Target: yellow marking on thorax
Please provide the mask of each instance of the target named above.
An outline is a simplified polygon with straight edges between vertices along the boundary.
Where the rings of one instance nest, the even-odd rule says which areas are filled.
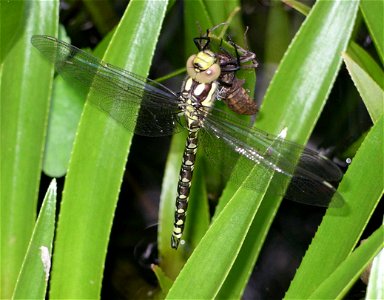
[[[186,80],[185,84],[184,89],[189,92],[191,89],[191,88],[193,81],[191,77],[190,77]]]
[[[217,88],[218,84],[216,82],[212,82],[212,85],[210,91],[205,100],[201,103],[203,106],[211,108],[213,105],[216,99],[215,95]]]

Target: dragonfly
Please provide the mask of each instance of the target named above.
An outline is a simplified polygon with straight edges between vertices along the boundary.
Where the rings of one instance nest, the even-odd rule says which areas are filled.
[[[258,65],[256,58],[256,54],[237,45],[229,38],[228,42],[233,48],[236,56],[234,56],[222,46],[222,38],[219,48],[219,52],[215,53],[216,57],[221,69],[221,72],[218,78],[218,82],[220,87],[217,95],[217,99],[223,101],[227,106],[230,109],[238,114],[245,115],[253,115],[257,113],[258,108],[256,103],[249,93],[243,86],[245,83],[245,79],[238,79],[236,76],[236,71],[243,69],[256,69]],[[226,23],[222,23],[208,30],[204,36],[194,38],[194,42],[199,52],[203,51],[208,48],[211,40],[210,33]]]
[[[216,53],[209,49],[209,43],[198,47],[198,53],[188,58],[186,65],[187,75],[179,92],[174,92],[163,85],[152,80],[109,64],[69,44],[52,37],[43,35],[36,35],[31,38],[32,45],[40,51],[44,58],[53,63],[57,72],[66,80],[73,85],[96,93],[96,97],[92,97],[91,103],[104,112],[129,131],[144,136],[162,136],[171,135],[181,130],[187,130],[188,134],[182,160],[175,204],[174,226],[171,238],[171,247],[177,249],[181,240],[185,224],[188,202],[199,139],[206,141],[206,149],[215,145],[240,157],[244,157],[250,168],[257,164],[267,174],[277,174],[276,179],[270,183],[271,189],[291,200],[317,206],[328,206],[332,197],[342,201],[342,197],[331,183],[341,179],[343,173],[334,163],[319,153],[287,140],[280,136],[273,135],[253,127],[214,105],[217,100],[228,98],[235,89],[244,94],[242,83],[237,82],[236,71],[248,59],[246,55],[233,58],[230,54]],[[282,182],[290,182],[288,189],[282,187]],[[131,127],[133,117],[136,122],[135,129]],[[133,110],[139,112],[133,116],[129,112]],[[257,190],[258,186],[245,186]],[[225,85],[225,79],[231,85]],[[249,173],[245,169],[244,176]]]

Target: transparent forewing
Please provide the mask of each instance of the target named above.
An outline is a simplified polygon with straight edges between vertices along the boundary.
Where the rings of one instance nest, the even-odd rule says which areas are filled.
[[[132,124],[135,124],[134,120],[130,120],[128,116],[132,110],[137,111],[141,108],[134,132],[141,135],[152,136],[159,136],[172,134],[180,123],[178,115],[180,113],[179,102],[179,97],[173,92],[164,86],[155,82],[109,64],[104,62],[89,54],[73,46],[49,36],[33,36],[31,42],[43,55],[47,59],[55,65],[55,70],[75,87],[82,91],[93,90],[97,93],[92,98],[92,103],[105,112],[131,132],[133,131]]]
[[[229,148],[240,156],[246,157],[249,161],[248,165],[243,167],[238,175],[240,181],[248,175],[254,165],[257,164],[264,168],[265,172],[274,172],[274,178],[271,184],[271,190],[278,194],[285,194],[286,198],[297,202],[320,206],[328,206],[332,197],[339,198],[334,201],[338,207],[342,201],[342,199],[333,186],[328,182],[340,180],[342,174],[339,168],[333,163],[325,157],[316,152],[303,147],[299,145],[281,138],[250,127],[232,118],[224,112],[214,109],[211,114],[207,117],[203,125],[208,134],[205,134],[204,139],[215,137]],[[290,185],[285,192],[286,185],[290,180]],[[258,190],[257,186],[253,187],[245,187]]]

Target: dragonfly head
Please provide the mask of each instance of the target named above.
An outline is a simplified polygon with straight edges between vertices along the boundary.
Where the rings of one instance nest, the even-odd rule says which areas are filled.
[[[193,79],[200,83],[209,83],[215,81],[220,75],[221,70],[217,60],[216,55],[212,51],[208,50],[204,50],[195,55],[190,56],[187,62],[186,66],[188,75]]]

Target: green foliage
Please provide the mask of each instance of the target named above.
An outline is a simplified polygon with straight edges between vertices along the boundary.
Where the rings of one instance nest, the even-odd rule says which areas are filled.
[[[57,189],[56,180],[53,179],[48,189],[45,197],[38,217],[32,235],[16,285],[13,295],[13,299],[45,299],[48,282],[50,275],[52,248],[54,235],[56,214],[56,207]]]
[[[382,131],[384,124],[383,115],[370,131],[356,154],[353,162],[345,175],[338,189],[344,196],[347,202],[342,208],[336,209],[330,208],[324,218],[310,247],[307,252],[286,296],[288,298],[307,298],[313,292],[324,295],[328,294],[327,298],[332,298],[342,292],[340,286],[333,285],[333,290],[329,285],[318,287],[335,272],[340,272],[336,269],[342,266],[344,274],[354,281],[358,278],[350,276],[357,274],[352,261],[347,261],[357,243],[368,220],[378,203],[383,193],[382,183],[376,180],[382,176],[384,157],[383,147],[384,143]],[[366,255],[360,258],[362,264],[368,265],[372,257],[368,254],[371,250],[367,249]],[[378,247],[372,251],[374,255],[382,246],[381,234],[372,247]],[[351,182],[358,182],[359,184],[350,185]],[[378,167],[372,168],[372,164]],[[326,292],[320,288],[327,289]]]
[[[107,246],[121,181],[129,148],[131,143],[132,134],[94,107],[88,104],[93,96],[90,92],[85,106],[76,137],[65,183],[55,246],[55,253],[52,270],[50,297],[55,298],[97,298],[100,294],[102,277]],[[147,76],[151,60],[164,16],[167,2],[154,2],[132,1],[125,12],[114,34],[104,55],[103,60],[141,75]],[[144,18],[151,19],[150,26],[144,24],[140,27],[135,27],[131,24],[139,24]],[[126,47],[132,44],[141,46],[135,47]],[[110,149],[114,149],[111,156]],[[132,116],[137,113],[132,111]]]
[[[47,63],[42,63],[38,54],[32,48],[30,41],[32,34],[44,33],[52,35],[56,35],[58,28],[58,1],[41,1],[25,2],[23,6],[19,1],[13,1],[6,4],[2,1],[1,8],[1,23],[9,24],[8,19],[20,14],[24,16],[25,27],[8,48],[2,42],[7,39],[10,30],[15,34],[19,32],[16,27],[9,26],[7,34],[1,32],[2,49],[8,53],[1,53],[5,58],[0,68],[1,128],[1,184],[1,258],[0,262],[1,286],[1,293],[0,298],[10,298],[34,228],[39,184],[40,180],[42,160],[46,130],[53,71],[53,67]]]
[[[381,227],[371,235],[368,239],[364,240],[360,246],[351,253],[337,268],[328,278],[324,280],[320,286],[307,298],[309,299],[322,299],[326,298],[339,299],[343,298],[356,280],[357,280],[360,275],[368,266],[378,252],[382,250],[383,244],[384,227]],[[367,297],[367,299],[378,299],[381,297]],[[376,291],[378,292],[383,287],[377,286]],[[379,283],[376,279],[374,282]]]
[[[105,261],[114,215],[133,135],[91,104],[94,95],[90,93],[85,98],[76,98],[69,86],[58,77],[53,80],[53,66],[44,61],[30,43],[32,34],[58,35],[58,1],[3,1],[0,6],[1,26],[0,86],[1,92],[1,220],[1,298],[44,298],[47,283],[38,245],[46,245],[49,254],[54,240],[52,271],[49,275],[50,298],[100,298]],[[383,193],[383,127],[383,49],[383,5],[381,1],[318,1],[311,9],[296,1],[286,0],[287,4],[308,15],[297,31],[290,24],[290,15],[279,2],[273,0],[267,18],[254,21],[268,24],[266,32],[257,36],[257,42],[263,45],[259,55],[272,65],[265,65],[261,88],[269,85],[254,126],[275,135],[288,127],[287,139],[306,144],[325,106],[343,61],[374,125],[355,147],[350,147],[349,152],[354,157],[338,189],[345,202],[341,208],[329,208],[286,294],[286,299],[311,298],[340,298],[344,296],[370,261],[382,248],[383,227],[374,232],[363,245],[356,246]],[[189,210],[184,239],[188,242],[176,251],[170,248],[177,180],[186,135],[173,136],[165,169],[160,202],[158,237],[159,265],[152,267],[160,284],[156,295],[160,298],[241,298],[281,200],[270,188],[271,176],[265,175],[256,164],[240,185],[235,179],[244,175],[243,160],[239,161],[234,170],[234,179],[229,181],[210,220],[209,192],[205,183],[214,177],[214,171],[204,161],[200,150],[191,193]],[[106,35],[94,52],[104,61],[147,77],[158,41],[166,39],[173,1],[130,1],[117,26],[113,29],[108,21],[115,18],[107,1],[95,8],[90,1],[85,4],[100,34]],[[180,39],[168,41],[174,61],[183,61],[196,50],[192,40],[200,34],[196,21],[203,31],[227,20],[229,24],[217,29],[215,43],[229,31],[236,44],[244,45],[244,27],[239,1],[191,1],[184,1],[183,27]],[[47,175],[60,176],[66,173],[64,190],[61,199],[58,223],[54,224],[56,195],[51,184],[36,221],[40,178],[43,167]],[[369,52],[361,48],[353,34],[361,29],[361,23],[355,23],[359,10],[376,48]],[[252,94],[256,78],[252,72],[244,72],[238,75],[245,79]],[[369,288],[370,295],[381,295],[383,288],[376,280]],[[132,110],[127,118],[134,123],[137,112]],[[183,57],[173,54],[185,47]],[[249,190],[249,185],[258,185],[259,189]],[[298,18],[304,19],[300,12],[294,11]],[[49,109],[51,94],[53,108]],[[76,99],[72,103],[63,98]]]

